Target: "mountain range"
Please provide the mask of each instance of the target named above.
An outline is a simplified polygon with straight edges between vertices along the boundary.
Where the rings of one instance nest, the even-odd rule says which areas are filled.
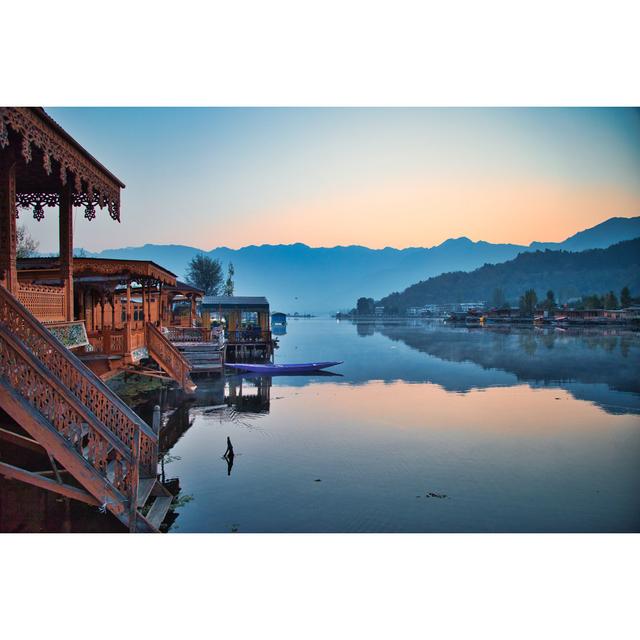
[[[615,244],[603,249],[591,249],[575,252],[550,249],[522,252],[515,259],[497,264],[487,264],[471,272],[448,272],[417,283],[398,293],[394,293],[381,299],[378,303],[387,309],[401,311],[409,307],[416,307],[434,303],[450,303],[478,301],[490,302],[496,289],[501,289],[504,296],[513,303],[528,289],[534,289],[539,299],[543,299],[548,290],[554,291],[557,300],[561,302],[591,294],[602,294],[613,290],[617,295],[625,285],[635,294],[640,290],[640,238]]]
[[[392,291],[399,291],[412,284],[449,271],[471,271],[487,263],[494,264],[511,260],[520,253],[548,249],[572,251],[606,247],[621,241],[640,237],[640,216],[630,218],[611,218],[596,226],[579,232],[560,243],[534,242],[529,245],[497,244],[482,241],[475,242],[465,237],[451,239],[431,248],[424,247],[371,249],[357,245],[313,248],[304,244],[247,246],[239,249],[220,247],[207,252],[191,246],[147,244],[143,246],[104,250],[98,253],[86,252],[89,257],[153,260],[184,278],[188,263],[195,254],[203,253],[222,262],[224,269],[230,260],[235,266],[235,295],[266,295],[273,310],[306,313],[325,313],[352,308],[357,298],[363,296],[378,299]]]

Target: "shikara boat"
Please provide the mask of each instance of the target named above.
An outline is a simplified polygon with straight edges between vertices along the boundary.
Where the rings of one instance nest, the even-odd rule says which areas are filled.
[[[241,371],[245,371],[269,375],[280,374],[280,375],[310,373],[318,371],[341,364],[341,361],[330,361],[328,362],[300,363],[290,364],[249,364],[239,363],[235,364],[225,363],[227,367]]]

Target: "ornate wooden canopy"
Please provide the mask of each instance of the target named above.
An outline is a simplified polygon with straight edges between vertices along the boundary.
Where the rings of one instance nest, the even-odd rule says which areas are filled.
[[[0,107],[0,151],[7,148],[13,149],[19,162],[16,167],[16,207],[33,208],[34,218],[40,221],[44,216],[44,206],[59,206],[62,191],[69,184],[72,188],[72,202],[74,206],[84,206],[86,219],[91,220],[96,216],[96,207],[107,208],[111,217],[115,220],[120,221],[120,191],[125,185],[92,156],[40,107]]]
[[[176,275],[151,261],[92,258],[75,258],[73,260],[73,272],[74,280],[79,283],[93,281],[108,281],[117,284],[124,284],[128,282],[161,283],[172,287],[176,285]],[[18,269],[22,279],[27,275],[39,280],[55,277],[59,270],[59,257],[51,258],[27,258],[18,260]]]

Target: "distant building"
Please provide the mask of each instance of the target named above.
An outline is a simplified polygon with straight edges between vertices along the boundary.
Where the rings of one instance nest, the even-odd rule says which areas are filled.
[[[484,309],[485,305],[485,301],[479,301],[477,302],[467,302],[459,303],[459,307],[461,311],[468,311],[473,309],[480,310]]]
[[[275,324],[283,325],[287,323],[287,317],[285,313],[279,312],[274,312],[271,316],[272,325],[277,325]]]
[[[375,316],[383,316],[384,314],[385,307],[383,306],[377,306],[374,308],[374,312]]]

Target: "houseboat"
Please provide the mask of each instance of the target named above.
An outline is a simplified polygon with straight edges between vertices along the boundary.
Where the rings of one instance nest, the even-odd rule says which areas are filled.
[[[75,258],[73,250],[74,208],[83,208],[85,218],[91,222],[102,209],[115,221],[121,221],[120,194],[125,185],[39,107],[0,107],[0,402],[2,453],[0,475],[106,510],[130,531],[157,532],[172,503],[172,496],[158,479],[160,412],[149,426],[104,383],[123,370],[171,379],[186,391],[194,391],[190,364],[165,331],[172,328],[172,302],[178,295],[193,296],[201,292],[187,291],[170,271],[150,261]],[[52,207],[59,215],[59,257],[17,260],[17,219],[29,210],[39,222]],[[5,458],[7,450],[31,455],[51,466],[46,470]]]
[[[202,327],[221,326],[224,333],[226,348],[225,358],[232,362],[262,361],[269,360],[273,354],[274,344],[270,324],[270,312],[268,300],[262,296],[205,296],[202,300],[201,307]]]

